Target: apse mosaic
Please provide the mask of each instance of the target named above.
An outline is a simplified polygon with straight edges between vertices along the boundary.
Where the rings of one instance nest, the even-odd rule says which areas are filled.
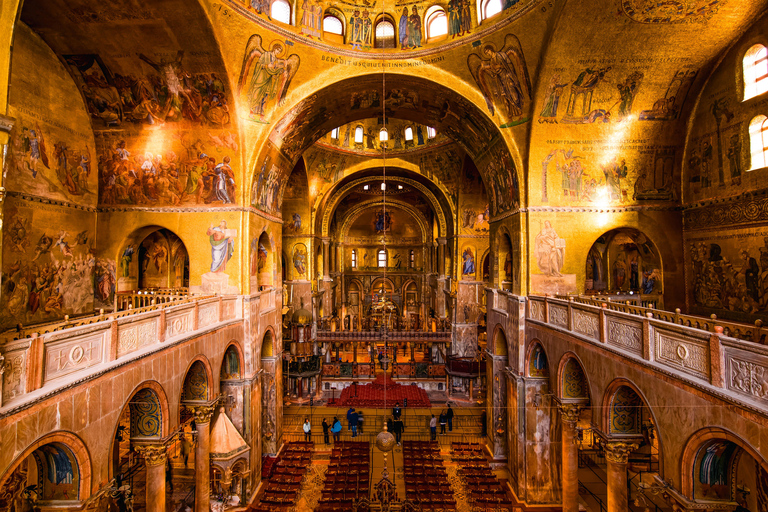
[[[130,434],[132,438],[155,437],[160,437],[162,434],[162,412],[160,402],[157,396],[152,390],[145,388],[134,394],[129,403],[130,413]]]
[[[626,386],[621,386],[615,393],[611,400],[610,421],[610,433],[617,434],[641,434],[642,409],[643,403],[639,396],[630,388]]]

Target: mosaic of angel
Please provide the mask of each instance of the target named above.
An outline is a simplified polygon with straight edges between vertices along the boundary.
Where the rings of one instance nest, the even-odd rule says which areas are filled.
[[[530,99],[531,91],[531,83],[520,42],[513,34],[506,34],[504,45],[499,51],[492,43],[484,45],[481,50],[481,55],[473,53],[468,56],[467,64],[486,101],[491,115],[495,114],[496,107],[507,118],[518,117],[523,114],[526,94]]]
[[[276,98],[279,105],[283,104],[291,82],[299,67],[300,59],[298,55],[293,54],[284,59],[285,45],[280,41],[273,41],[268,50],[263,49],[261,36],[253,34],[247,42],[243,65],[239,81],[240,92],[247,95],[247,100],[252,118],[265,123],[266,103]]]

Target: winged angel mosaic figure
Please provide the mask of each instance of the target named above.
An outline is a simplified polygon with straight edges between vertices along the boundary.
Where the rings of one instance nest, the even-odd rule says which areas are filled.
[[[272,42],[268,50],[263,49],[261,36],[256,34],[251,36],[247,42],[243,65],[239,81],[240,92],[245,95],[250,109],[250,118],[267,124],[266,115],[267,102],[276,99],[279,106],[283,104],[292,80],[300,66],[300,57],[295,54],[282,58],[286,50],[283,42],[277,40]]]
[[[491,115],[495,114],[497,107],[500,114],[508,119],[517,118],[523,114],[526,94],[530,99],[531,91],[531,83],[520,42],[513,34],[506,34],[504,45],[498,52],[492,42],[483,46],[479,55],[475,53],[470,54],[467,61],[470,72],[484,95]]]

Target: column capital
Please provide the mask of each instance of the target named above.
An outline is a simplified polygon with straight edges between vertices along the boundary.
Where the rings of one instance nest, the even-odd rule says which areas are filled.
[[[639,442],[625,441],[609,441],[604,444],[605,452],[605,457],[607,461],[619,464],[627,464],[630,453],[637,449],[639,446]]]
[[[559,406],[559,411],[563,422],[573,424],[577,423],[581,412],[584,408],[583,404],[578,404],[560,403]]]
[[[437,240],[438,244],[441,245],[446,245],[447,241],[447,238],[445,237],[438,237]]]
[[[187,406],[193,413],[196,424],[205,424],[210,422],[212,418],[214,410],[214,407],[210,405],[201,405],[197,406]]]
[[[331,241],[331,238],[329,237],[321,237],[320,239],[323,244],[325,245],[329,245]]]
[[[147,466],[153,466],[164,465],[167,457],[166,453],[166,449],[164,445],[154,444],[144,444],[140,445],[135,445],[134,448],[144,459]]]

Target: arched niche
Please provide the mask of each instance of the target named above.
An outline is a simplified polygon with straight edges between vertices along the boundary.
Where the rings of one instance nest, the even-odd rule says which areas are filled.
[[[571,354],[567,354],[561,361],[559,368],[558,383],[558,395],[561,400],[574,400],[589,401],[590,397],[588,380],[581,364],[577,358]]]
[[[113,478],[120,474],[127,475],[132,461],[131,456],[134,441],[145,442],[149,440],[160,440],[168,434],[169,428],[169,412],[166,394],[161,385],[155,381],[145,381],[139,385],[126,401],[117,420],[111,437],[110,462],[108,469],[109,478]],[[139,493],[135,496],[139,501],[143,501],[145,493]]]
[[[634,228],[617,228],[604,233],[593,243],[588,252],[585,264],[585,293],[606,291],[612,293],[630,293],[644,295],[661,295],[663,290],[661,257],[656,245],[645,234]]]
[[[181,397],[181,402],[204,402],[208,400],[210,396],[210,389],[209,372],[207,366],[202,360],[198,359],[191,364],[185,376]]]
[[[644,397],[634,384],[625,379],[616,379],[607,387],[603,401],[603,429],[610,437],[617,437],[628,436],[636,438],[642,435],[642,440],[638,448],[633,451],[632,458],[633,464],[636,468],[654,472],[661,473],[661,437],[658,431],[658,424]]]
[[[260,361],[262,380],[261,413],[261,433],[262,451],[263,455],[276,454],[278,445],[279,424],[281,420],[279,413],[281,409],[277,401],[281,391],[281,362],[277,355],[274,335],[271,329],[267,329],[261,342]]]
[[[708,427],[694,433],[685,445],[681,460],[682,490],[686,497],[695,501],[712,504],[739,502],[745,509],[758,510],[759,492],[753,492],[759,488],[764,488],[764,483],[768,477],[768,462],[751,444],[728,430],[717,427]],[[739,491],[741,487],[754,491],[747,495]]]
[[[262,342],[261,355],[262,358],[267,357],[274,357],[273,337],[271,331],[267,331],[265,334]]]
[[[494,355],[507,356],[508,352],[507,338],[504,332],[501,328],[497,328],[494,334],[493,353]]]
[[[530,346],[527,354],[526,363],[526,373],[528,377],[539,378],[549,378],[549,362],[544,348],[539,341],[535,340]]]
[[[117,291],[121,292],[141,290],[178,290],[187,289],[189,285],[189,253],[184,243],[173,231],[157,226],[148,226],[138,229],[128,236],[117,257],[118,265]]]
[[[26,447],[10,466],[0,480],[0,507],[13,511],[12,499],[16,496],[34,496],[38,501],[54,508],[90,498],[92,468],[87,448],[78,436],[66,431],[56,431],[45,435]]]
[[[243,359],[241,350],[239,344],[233,340],[229,345],[225,351],[222,360],[219,372],[219,392],[221,396],[225,397],[225,410],[232,422],[242,435],[244,432],[244,412],[246,405],[246,395],[244,383],[242,379],[243,373]]]

